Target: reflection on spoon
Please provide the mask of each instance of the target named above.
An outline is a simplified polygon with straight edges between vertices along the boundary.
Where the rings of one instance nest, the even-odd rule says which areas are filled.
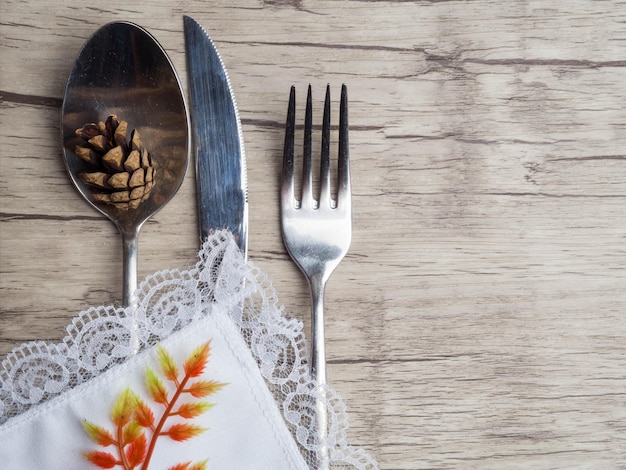
[[[172,64],[163,49],[150,34],[139,26],[126,22],[113,22],[103,26],[87,41],[78,55],[67,83],[62,110],[62,133],[65,165],[76,188],[91,205],[110,219],[119,229],[123,242],[123,303],[134,310],[136,306],[138,234],[143,223],[169,201],[180,187],[187,168],[190,148],[189,117],[180,83]],[[138,183],[139,173],[143,173],[142,194],[138,199]],[[149,185],[145,178],[154,179]]]

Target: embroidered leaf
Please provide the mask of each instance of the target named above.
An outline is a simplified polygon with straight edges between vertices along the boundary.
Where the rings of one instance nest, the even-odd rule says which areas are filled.
[[[140,464],[145,460],[147,452],[147,440],[145,434],[141,433],[128,447],[126,451],[126,459],[130,468],[133,468]]]
[[[141,425],[134,420],[133,420],[124,428],[123,433],[123,445],[131,443],[139,438],[143,434]]]
[[[139,425],[143,427],[152,429],[154,426],[155,419],[153,411],[150,408],[144,401],[138,398],[136,404],[134,418]]]
[[[210,341],[198,347],[194,350],[192,354],[188,357],[183,366],[186,377],[196,377],[200,376],[203,372],[209,357],[210,351]]]
[[[169,467],[168,470],[189,470],[189,468],[191,464],[191,462],[187,462],[185,463],[181,463],[176,465],[172,467]]]
[[[111,454],[105,452],[95,451],[83,453],[84,457],[92,463],[101,468],[112,468],[119,464],[118,460]]]
[[[127,424],[132,417],[134,409],[134,405],[136,401],[134,393],[128,387],[120,395],[114,404],[111,417],[114,424],[120,428]]]
[[[194,464],[190,462],[181,463],[169,468],[168,470],[206,470],[207,466],[208,460],[205,460],[205,461]]]
[[[194,403],[188,403],[182,404],[174,414],[178,415],[186,419],[192,419],[204,413],[215,405],[205,402],[196,402]]]
[[[163,347],[159,345],[157,352],[160,366],[166,379],[171,381],[176,382],[179,374],[179,370],[174,361],[167,351]]]
[[[197,425],[191,424],[179,423],[173,425],[166,431],[163,434],[168,436],[172,439],[176,441],[184,441],[197,436],[207,429]]]
[[[167,391],[163,383],[151,369],[147,367],[146,374],[146,383],[148,391],[154,401],[161,404],[168,406],[168,400]]]
[[[106,447],[115,444],[116,442],[113,436],[109,431],[102,427],[87,421],[83,420],[82,423],[83,427],[91,439],[99,445]]]
[[[227,384],[209,380],[201,380],[193,383],[188,386],[184,391],[191,394],[194,398],[203,398],[215,393],[227,385]]]
[[[188,469],[190,470],[206,470],[207,468],[207,466],[208,460],[205,460],[205,461],[197,463],[193,465]]]

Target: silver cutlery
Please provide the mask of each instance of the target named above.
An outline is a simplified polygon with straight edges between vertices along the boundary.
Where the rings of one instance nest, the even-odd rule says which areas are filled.
[[[191,100],[191,123],[196,161],[196,177],[200,230],[203,241],[212,232],[225,228],[231,232],[245,258],[247,251],[248,213],[246,178],[246,165],[241,126],[237,109],[227,72],[220,56],[210,37],[196,21],[185,15],[184,20],[185,43]]]
[[[186,173],[189,150],[188,114],[179,81],[172,64],[164,50],[150,34],[139,26],[126,22],[113,22],[100,27],[85,44],[77,57],[67,83],[62,110],[62,131],[65,164],[72,181],[82,196],[95,208],[111,220],[121,232],[123,247],[123,302],[124,306],[136,307],[138,237],[142,224],[167,203],[178,190]],[[141,152],[141,158],[133,160],[132,151]],[[97,134],[98,142],[90,140]],[[113,115],[117,118],[110,120],[106,118]],[[128,125],[128,132],[121,130]]]
[[[301,195],[298,199],[294,189],[294,150],[295,128],[295,86],[291,90],[286,124],[281,187],[281,224],[284,243],[291,257],[305,275],[310,288],[312,304],[312,337],[311,372],[320,388],[319,392],[323,396],[326,377],[324,318],[324,292],[327,281],[347,252],[351,241],[351,194],[348,140],[348,112],[347,89],[344,84],[341,91],[336,200],[332,196],[330,169],[330,87],[327,88],[323,115],[320,168],[320,193],[317,199],[313,193],[312,162],[312,106],[311,89],[309,85],[305,113]],[[322,445],[319,469],[329,468],[329,451],[326,446],[327,430],[327,411],[321,397],[316,404],[316,426],[318,441]]]

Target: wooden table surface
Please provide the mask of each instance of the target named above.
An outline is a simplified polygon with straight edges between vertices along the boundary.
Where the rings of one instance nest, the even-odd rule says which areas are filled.
[[[0,352],[3,356],[20,343],[33,340],[59,341],[72,318],[85,308],[121,300],[121,242],[114,226],[84,202],[69,180],[62,163],[59,124],[65,82],[80,47],[98,27],[112,20],[130,20],[148,29],[168,52],[187,91],[182,14],[193,16],[211,34],[227,66],[240,110],[248,161],[250,217],[250,258],[269,275],[287,310],[310,326],[307,284],[286,253],[280,236],[278,194],[284,126],[289,88],[295,83],[302,98],[309,82],[319,103],[329,82],[336,104],[341,83],[349,85],[354,216],[352,249],[333,276],[327,292],[327,347],[329,380],[346,401],[352,421],[348,440],[372,453],[384,469],[626,469],[626,3],[622,0],[477,0],[473,1],[257,0],[106,2],[4,0],[0,6]],[[141,231],[139,276],[194,263],[199,244],[196,220],[194,171],[191,166],[180,192]]]

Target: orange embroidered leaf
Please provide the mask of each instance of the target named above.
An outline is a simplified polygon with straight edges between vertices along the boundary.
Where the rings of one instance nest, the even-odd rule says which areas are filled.
[[[191,384],[183,391],[190,394],[196,398],[203,398],[215,393],[227,385],[227,384],[209,380],[200,380],[202,381],[197,381]]]
[[[188,424],[180,423],[172,425],[167,431],[166,430],[163,434],[168,436],[172,439],[176,441],[184,441],[199,435],[207,429],[193,424]]]
[[[191,419],[201,415],[207,411],[215,405],[205,402],[197,402],[195,403],[188,403],[182,404],[174,414],[178,415],[186,419]]]
[[[128,447],[126,450],[126,457],[128,464],[130,468],[134,468],[140,464],[145,460],[147,452],[147,440],[145,434],[141,433]]]
[[[155,420],[154,413],[146,403],[142,400],[138,399],[136,403],[134,418],[141,427],[148,428],[153,428]]]
[[[190,464],[191,466],[191,462],[187,462],[185,463],[181,463],[167,469],[170,470],[189,470]]]
[[[103,452],[97,451],[93,451],[82,454],[84,457],[92,463],[101,468],[112,468],[121,463],[111,454]]]
[[[183,366],[185,373],[186,377],[196,377],[202,374],[207,363],[210,352],[210,341],[196,348],[189,357],[188,357]]]
[[[179,374],[179,370],[174,361],[167,351],[163,347],[159,345],[157,351],[159,363],[164,375],[167,379],[171,381],[176,382]]]
[[[111,417],[114,424],[119,427],[126,425],[131,419],[134,409],[134,405],[136,401],[134,393],[128,388],[122,392],[114,404]]]
[[[98,444],[105,447],[111,445],[115,444],[116,442],[113,436],[109,431],[102,427],[87,421],[83,420],[82,423],[83,427],[91,439]]]
[[[146,383],[148,391],[154,401],[161,404],[168,406],[168,400],[167,391],[163,383],[154,372],[150,368],[146,368]]]

